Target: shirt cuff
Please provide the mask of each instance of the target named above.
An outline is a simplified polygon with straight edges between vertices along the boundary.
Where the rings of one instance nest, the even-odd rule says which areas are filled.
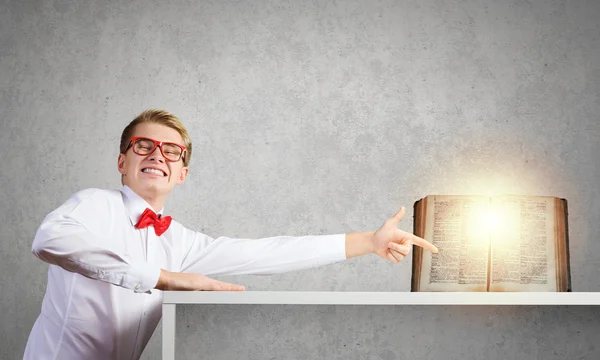
[[[159,266],[145,262],[132,262],[130,271],[125,275],[123,287],[131,289],[138,293],[146,293],[155,288],[160,276],[161,270]]]
[[[343,234],[327,235],[323,235],[319,236],[324,241],[319,241],[319,244],[322,244],[321,253],[323,257],[322,259],[325,264],[330,263],[334,263],[342,261],[347,259],[346,252],[346,235],[344,232]]]

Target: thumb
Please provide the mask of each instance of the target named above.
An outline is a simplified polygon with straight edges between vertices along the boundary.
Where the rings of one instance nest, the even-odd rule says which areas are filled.
[[[401,207],[399,211],[395,214],[393,218],[397,225],[402,219],[405,213],[405,206]]]

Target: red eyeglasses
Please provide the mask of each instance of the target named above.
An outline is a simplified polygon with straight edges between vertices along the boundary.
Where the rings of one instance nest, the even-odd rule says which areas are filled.
[[[160,148],[161,153],[165,159],[172,162],[176,162],[182,159],[184,153],[187,147],[175,143],[158,141],[153,139],[142,137],[132,137],[126,151],[131,147],[132,147],[134,153],[138,155],[145,156],[154,152],[157,146]]]

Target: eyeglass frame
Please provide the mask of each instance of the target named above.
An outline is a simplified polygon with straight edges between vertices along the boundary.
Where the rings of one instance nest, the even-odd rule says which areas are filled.
[[[161,154],[166,161],[173,162],[177,162],[184,159],[184,155],[186,150],[186,146],[171,142],[162,141],[158,141],[147,137],[139,136],[132,136],[128,145],[125,151],[126,152],[131,148],[133,152],[137,155],[142,156],[147,156],[155,152],[156,148],[159,147]],[[146,154],[140,154],[135,151],[135,147],[134,145],[136,140],[143,139],[148,140],[153,142],[153,149]],[[164,154],[163,149],[163,144],[174,145],[182,149],[182,151],[178,160],[171,160]]]

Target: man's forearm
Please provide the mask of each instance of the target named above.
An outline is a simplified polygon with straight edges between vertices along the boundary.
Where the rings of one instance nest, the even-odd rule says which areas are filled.
[[[370,232],[350,233],[346,234],[345,241],[346,239],[346,255],[347,259],[355,257],[360,256],[374,252],[372,237],[374,232]]]

